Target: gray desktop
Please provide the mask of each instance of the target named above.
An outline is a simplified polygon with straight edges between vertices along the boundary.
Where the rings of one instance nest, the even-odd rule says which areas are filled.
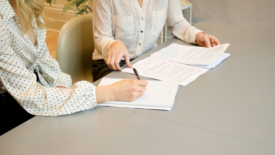
[[[80,154],[91,154],[148,155],[158,154],[215,155],[275,155],[275,149],[275,55],[275,32],[260,31],[206,23],[198,23],[196,27],[217,37],[223,43],[231,43],[225,53],[231,53],[230,57],[214,69],[210,70],[188,85],[180,88],[177,94],[174,108],[170,111],[101,107],[67,116],[53,117],[35,117],[0,137],[0,155],[29,155],[46,154],[56,155],[65,154],[69,155]],[[132,64],[147,57],[152,53],[173,43],[191,45],[174,38],[132,61]],[[106,77],[135,79],[135,75],[114,71]],[[142,76],[141,79],[149,79]]]

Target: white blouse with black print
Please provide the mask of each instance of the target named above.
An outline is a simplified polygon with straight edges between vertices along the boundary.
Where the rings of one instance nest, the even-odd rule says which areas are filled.
[[[30,40],[27,34],[21,35],[22,25],[19,23],[18,18],[11,6],[8,0],[0,0],[0,94],[8,91],[23,108],[30,114],[44,116],[53,116],[70,114],[96,107],[96,93],[94,84],[84,81],[78,82],[72,85],[72,81],[70,76],[62,72],[61,71],[58,62],[51,57],[45,42],[46,34],[46,30],[37,27],[35,20],[33,21],[34,33],[37,39],[37,47]],[[67,88],[55,88],[58,86],[62,86]]]
[[[137,0],[93,0],[93,14],[95,49],[93,56],[93,60],[106,59],[107,53],[112,43],[116,40],[122,41],[126,47],[130,55],[130,58],[135,58],[143,54],[156,47],[156,42],[166,22],[168,24],[168,28],[172,30],[172,34],[178,38],[189,43],[196,43],[195,41],[197,33],[202,31],[190,25],[190,24],[183,16],[181,8],[180,0],[144,0],[141,8]]]

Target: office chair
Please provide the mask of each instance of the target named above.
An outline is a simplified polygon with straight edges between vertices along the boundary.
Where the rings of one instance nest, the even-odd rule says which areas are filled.
[[[92,67],[92,54],[94,50],[93,27],[93,23],[92,14],[85,15],[79,16],[68,21],[62,28],[59,34],[58,39],[56,51],[56,58],[59,63],[60,67],[63,72],[68,74],[72,76],[73,83],[83,80],[93,82],[91,71]]]

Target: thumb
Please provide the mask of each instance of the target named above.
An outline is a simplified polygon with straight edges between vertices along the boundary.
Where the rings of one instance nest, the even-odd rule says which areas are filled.
[[[126,65],[130,68],[133,68],[130,62],[129,53],[127,53],[129,52],[125,53],[123,57],[125,58]]]

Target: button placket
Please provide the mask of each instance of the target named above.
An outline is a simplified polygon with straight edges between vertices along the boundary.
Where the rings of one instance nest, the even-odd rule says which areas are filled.
[[[139,15],[138,15],[140,23],[139,26],[139,32],[137,40],[136,47],[135,56],[138,57],[142,52],[143,43],[144,33],[145,18],[145,14],[146,14],[144,10],[146,10],[146,2],[148,1],[144,0],[144,1],[141,8],[140,6],[137,0],[136,2],[135,0],[134,4],[136,8]]]
[[[144,14],[143,12],[141,19],[142,19],[140,23],[140,32],[139,36],[138,45],[139,46],[138,49],[139,47],[138,55],[141,55],[142,53],[142,51],[144,43],[144,37],[145,33],[144,35],[145,25],[145,21]]]

